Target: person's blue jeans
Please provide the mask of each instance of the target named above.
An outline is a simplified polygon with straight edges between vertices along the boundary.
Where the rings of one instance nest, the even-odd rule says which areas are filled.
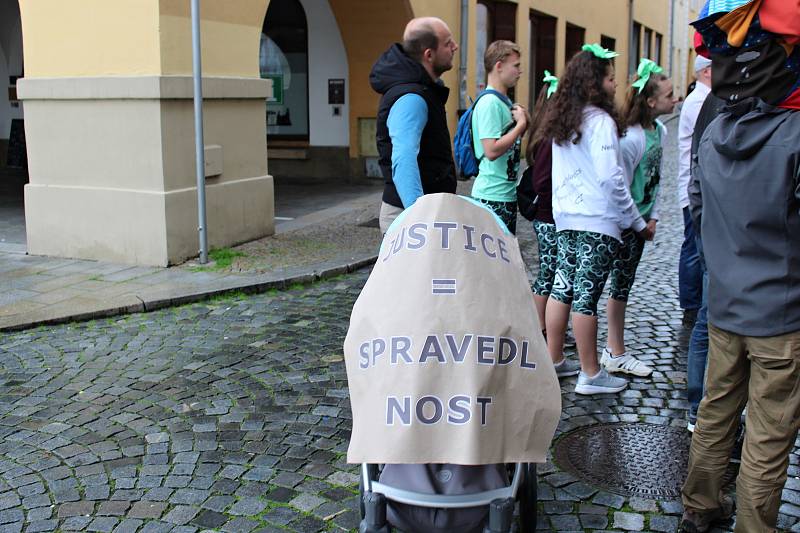
[[[699,236],[696,240],[696,248],[699,252],[698,256],[702,274],[702,294],[701,305],[697,314],[697,318],[692,331],[689,344],[687,367],[687,391],[689,406],[689,421],[695,424],[697,417],[697,411],[705,391],[705,375],[707,364],[709,342],[708,337],[708,316],[707,312],[708,292],[708,275],[702,257],[702,244]]]
[[[684,241],[681,248],[679,263],[679,297],[680,307],[685,310],[698,310],[702,303],[702,280],[703,274],[696,242],[697,231],[695,231],[688,207],[683,209],[684,229]]]

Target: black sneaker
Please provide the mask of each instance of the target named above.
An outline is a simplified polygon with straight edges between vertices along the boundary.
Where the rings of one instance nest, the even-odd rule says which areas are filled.
[[[704,533],[710,530],[712,526],[719,522],[727,521],[733,517],[735,510],[735,504],[733,499],[730,495],[725,495],[720,498],[720,507],[715,510],[703,513],[696,512],[688,510],[684,511],[678,533]]]

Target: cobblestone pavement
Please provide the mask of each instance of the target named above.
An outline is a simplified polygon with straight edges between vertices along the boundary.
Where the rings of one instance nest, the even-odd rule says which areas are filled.
[[[234,297],[128,317],[30,330],[0,336],[0,531],[192,532],[197,531],[350,531],[357,526],[357,469],[344,462],[351,417],[341,350],[350,310],[369,272],[361,272],[292,290],[249,297]],[[657,367],[652,380],[635,379],[627,391],[615,396],[578,397],[573,393],[575,379],[563,381],[564,411],[558,434],[586,425],[620,421],[637,421],[681,427],[685,424],[685,356],[687,333],[681,329],[676,293],[676,261],[682,228],[667,179],[665,218],[660,224],[656,244],[648,246],[630,306],[628,334],[630,349]],[[553,531],[675,531],[681,510],[679,502],[627,498],[592,486],[563,471],[550,461],[540,468],[540,528]],[[800,465],[794,452],[780,517],[780,527],[800,532]],[[527,258],[532,256],[532,239],[526,223],[521,238]]]

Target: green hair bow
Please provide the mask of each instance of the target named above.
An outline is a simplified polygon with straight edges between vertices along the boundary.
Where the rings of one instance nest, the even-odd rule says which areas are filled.
[[[557,89],[558,85],[558,78],[550,73],[548,70],[544,70],[544,74],[543,82],[549,84],[546,96],[548,99],[554,94]]]
[[[618,56],[618,53],[607,49],[603,47],[597,43],[592,44],[584,44],[581,50],[590,52],[596,57],[602,59],[612,59]]]
[[[663,72],[663,68],[653,61],[646,58],[642,58],[637,69],[638,79],[631,86],[637,88],[639,95],[643,91],[650,78],[651,74],[655,73],[657,74]]]

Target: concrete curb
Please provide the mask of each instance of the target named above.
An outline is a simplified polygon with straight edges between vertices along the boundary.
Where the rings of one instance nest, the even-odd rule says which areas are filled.
[[[60,310],[57,306],[45,313],[40,311],[15,315],[15,323],[10,325],[0,325],[0,332],[10,332],[24,330],[42,326],[86,321],[128,314],[149,312],[170,307],[203,301],[235,292],[244,292],[248,294],[257,294],[275,289],[282,290],[296,284],[309,284],[353,272],[376,262],[378,254],[370,254],[343,264],[335,264],[323,263],[310,266],[305,272],[287,276],[274,278],[269,275],[258,275],[248,279],[224,282],[207,290],[182,290],[178,288],[175,292],[167,291],[141,296],[132,294],[122,295],[115,301],[93,309],[76,312]]]

